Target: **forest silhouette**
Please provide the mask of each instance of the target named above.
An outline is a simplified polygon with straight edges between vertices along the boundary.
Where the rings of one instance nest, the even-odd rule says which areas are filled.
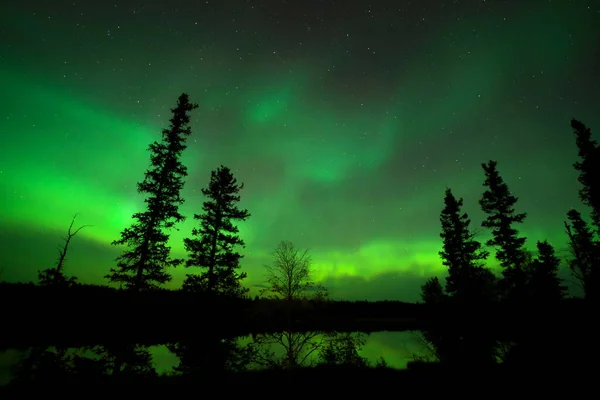
[[[123,251],[105,277],[110,285],[86,285],[64,272],[64,261],[79,232],[92,226],[75,226],[77,214],[70,223],[56,266],[39,271],[38,283],[0,283],[0,296],[5,307],[1,348],[24,350],[23,357],[14,367],[12,381],[3,389],[18,392],[34,385],[41,387],[82,384],[90,387],[110,384],[148,386],[156,383],[202,387],[203,391],[223,390],[222,382],[247,388],[272,387],[279,384],[300,385],[307,381],[314,385],[394,385],[400,382],[452,378],[459,386],[474,387],[476,375],[481,383],[512,376],[507,384],[535,380],[531,371],[547,380],[553,377],[584,376],[599,358],[597,316],[600,271],[600,146],[592,138],[590,129],[574,118],[570,123],[578,150],[573,166],[579,174],[581,209],[565,210],[564,229],[572,254],[565,260],[584,296],[573,297],[557,274],[562,261],[549,241],[537,241],[537,252],[530,252],[517,227],[526,219],[494,159],[481,165],[483,190],[478,204],[486,215],[480,227],[491,232],[491,239],[482,244],[459,195],[448,188],[442,194],[440,257],[448,272],[444,282],[435,276],[422,283],[421,301],[413,304],[395,301],[355,302],[330,299],[327,289],[314,280],[310,253],[285,240],[275,246],[262,291],[252,299],[243,283],[246,273],[240,271],[245,245],[236,225],[252,217],[249,211],[238,207],[244,186],[228,167],[221,165],[211,172],[208,184],[202,190],[205,200],[193,216],[196,226],[184,240],[187,259],[173,259],[168,243],[171,231],[187,217],[178,212],[188,168],[180,161],[191,131],[190,114],[198,107],[184,92],[171,112],[170,124],[149,148],[150,166],[136,190],[145,197],[145,209],[132,215],[133,221],[113,243]],[[360,355],[366,334],[383,331],[415,331],[425,351],[415,354],[405,370],[392,369],[383,358],[374,363]],[[149,350],[151,345],[164,345],[180,359],[171,374],[157,374]],[[189,271],[180,289],[165,289],[172,266]],[[582,345],[582,350],[568,350],[558,347],[557,340]],[[491,269],[487,260],[493,255],[501,265],[499,276]]]

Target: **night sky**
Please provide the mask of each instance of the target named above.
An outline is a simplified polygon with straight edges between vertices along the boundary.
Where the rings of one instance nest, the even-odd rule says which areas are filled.
[[[456,1],[272,1],[120,1],[20,0],[0,5],[0,206],[0,268],[4,268],[3,280],[35,281],[37,270],[56,265],[57,249],[74,213],[80,213],[76,224],[92,224],[73,239],[65,271],[86,283],[102,283],[120,250],[110,244],[129,223],[132,213],[142,210],[143,199],[135,190],[149,164],[148,144],[159,138],[182,91],[201,106],[193,112],[192,133],[183,160],[189,168],[182,211],[188,218],[171,237],[174,255],[185,256],[181,240],[190,233],[212,170],[222,164],[231,168],[244,186],[241,203],[253,216],[239,228],[247,246],[242,264],[253,292],[264,279],[264,265],[280,239],[311,250],[315,275],[337,298],[418,300],[419,287],[428,276],[445,274],[438,253],[441,247],[439,215],[446,186],[463,199],[477,229],[483,217],[478,204],[484,178],[481,163],[493,159],[518,200],[518,211],[529,213],[521,229],[532,249],[536,240],[548,239],[563,256],[567,253],[563,222],[570,207],[589,213],[577,199],[578,182],[572,165],[578,155],[569,121],[575,117],[600,134],[600,3],[596,1],[488,0]],[[174,269],[172,287],[178,287],[188,269]],[[483,242],[489,234],[483,229],[479,237]]]

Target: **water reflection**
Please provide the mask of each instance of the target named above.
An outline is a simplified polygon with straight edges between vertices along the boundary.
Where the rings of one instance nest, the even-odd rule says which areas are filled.
[[[413,359],[414,354],[422,355],[426,350],[423,345],[418,332],[414,331],[406,331],[402,332],[379,332],[367,334],[352,333],[353,338],[358,346],[357,355],[365,359],[370,365],[374,365],[383,358],[389,367],[402,369],[406,368],[407,362]],[[287,355],[287,359],[291,359],[292,364],[305,366],[314,365],[321,361],[322,351],[328,348],[328,338],[322,334],[310,332],[296,334],[284,333],[275,337],[257,338],[263,347],[260,357],[264,360],[266,354],[271,353],[273,357],[269,360],[263,361],[262,365],[282,365]],[[350,351],[348,342],[344,343],[345,334],[335,334],[334,340],[338,340],[337,349],[335,342],[329,341],[329,346],[334,346],[335,353],[340,354]],[[242,343],[252,343],[252,337],[240,338]]]
[[[4,385],[8,383],[11,379],[12,374],[12,370],[17,363],[21,358],[23,356],[23,352],[18,350],[13,349],[9,349],[4,351],[0,351],[0,385]]]
[[[400,369],[406,368],[407,362],[426,353],[418,332],[414,331],[401,332],[353,333],[324,333],[311,332],[299,333],[257,334],[228,340],[215,338],[209,343],[205,339],[196,342],[169,344],[149,347],[137,346],[97,346],[82,348],[57,349],[52,347],[43,349],[30,349],[26,351],[8,350],[0,353],[0,383],[5,384],[20,371],[21,376],[29,376],[27,371],[37,371],[36,375],[52,372],[53,377],[59,370],[63,374],[113,375],[127,373],[159,374],[198,373],[209,370],[213,373],[217,370],[235,370],[269,368],[292,368],[298,366],[308,366],[338,364],[358,366],[365,365],[375,366],[384,361],[387,366]]]

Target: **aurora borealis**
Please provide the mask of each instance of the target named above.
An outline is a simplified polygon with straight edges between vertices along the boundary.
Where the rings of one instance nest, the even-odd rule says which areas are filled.
[[[511,190],[519,197],[518,210],[529,214],[521,229],[532,249],[536,240],[548,239],[564,256],[567,251],[563,223],[571,206],[588,213],[577,198],[576,149],[569,122],[572,117],[581,120],[599,137],[600,4],[592,1],[376,1],[372,2],[314,1],[170,1],[29,1],[4,4],[0,13],[0,79],[4,91],[0,101],[0,197],[3,211],[0,215],[3,280],[35,281],[37,270],[51,266],[73,214],[79,213],[76,224],[91,224],[72,240],[65,271],[86,283],[102,283],[120,250],[110,245],[144,203],[135,188],[149,164],[147,146],[159,137],[179,94],[185,92],[201,107],[192,113],[192,136],[183,159],[189,170],[182,211],[188,218],[171,237],[174,254],[184,256],[182,241],[191,232],[211,170],[222,164],[231,168],[244,186],[241,205],[253,215],[239,228],[246,243],[242,264],[252,290],[261,283],[270,252],[281,239],[311,250],[315,274],[336,298],[417,301],[419,287],[428,276],[445,274],[437,252],[441,248],[439,215],[446,186],[463,200],[476,228],[483,217],[477,202],[483,190],[482,163],[494,158]],[[187,270],[182,267],[173,270],[172,288],[179,286]]]

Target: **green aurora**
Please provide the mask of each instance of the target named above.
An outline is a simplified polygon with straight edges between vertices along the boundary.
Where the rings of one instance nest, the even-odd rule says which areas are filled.
[[[577,199],[576,150],[569,123],[573,116],[600,133],[597,95],[600,85],[592,72],[598,68],[598,5],[536,2],[518,2],[422,12],[407,6],[406,17],[394,21],[392,13],[373,6],[376,22],[366,17],[352,21],[353,5],[326,30],[322,25],[302,22],[271,5],[234,11],[212,8],[215,15],[237,15],[237,22],[192,10],[187,2],[178,1],[166,17],[150,5],[134,14],[128,5],[105,9],[100,19],[91,5],[56,7],[12,4],[2,16],[1,81],[0,215],[3,280],[35,281],[37,270],[51,266],[73,214],[80,213],[76,223],[94,225],[81,231],[72,242],[65,271],[88,283],[102,283],[120,250],[109,245],[144,204],[135,187],[149,164],[147,145],[158,139],[179,94],[186,91],[201,106],[192,116],[192,136],[183,159],[189,170],[182,210],[188,218],[171,237],[173,253],[184,258],[182,239],[189,235],[203,200],[200,191],[208,182],[211,170],[222,164],[229,166],[244,185],[242,204],[253,216],[239,229],[246,245],[243,267],[249,276],[245,283],[255,292],[274,246],[283,238],[311,251],[315,276],[329,288],[334,298],[417,301],[420,286],[428,276],[445,274],[440,258],[439,218],[446,186],[465,199],[465,208],[477,228],[482,218],[477,201],[483,190],[482,161],[497,159],[501,173],[519,200],[519,210],[529,214],[521,230],[533,250],[536,240],[547,239],[566,256],[566,237],[562,223],[571,206],[587,212]],[[188,269],[174,268],[171,287],[178,287]],[[489,235],[482,229],[480,238],[483,242]],[[286,21],[275,24],[273,14]]]

